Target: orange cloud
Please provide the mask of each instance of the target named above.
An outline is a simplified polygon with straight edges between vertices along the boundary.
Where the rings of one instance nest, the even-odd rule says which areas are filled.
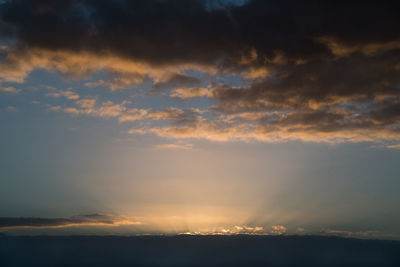
[[[209,97],[212,95],[208,88],[176,88],[175,90],[174,88],[170,94],[170,97],[175,98],[185,99],[201,97]]]
[[[330,49],[333,54],[339,57],[345,57],[350,55],[354,53],[361,53],[367,56],[371,56],[387,51],[393,50],[400,49],[400,40],[383,41],[359,43],[355,44],[347,44],[336,39],[328,36],[323,36],[315,39],[325,45]]]
[[[209,66],[204,66],[197,64],[171,64],[167,68],[153,65],[148,63],[121,57],[109,53],[99,54],[88,52],[72,52],[60,50],[54,51],[50,50],[33,48],[24,50],[23,51],[8,47],[1,47],[2,51],[5,55],[5,59],[0,62],[0,82],[11,82],[22,83],[31,72],[36,69],[44,69],[55,72],[56,71],[71,77],[79,77],[83,78],[88,77],[97,71],[104,70],[110,74],[110,80],[104,81],[105,80],[85,84],[89,87],[94,87],[102,85],[106,85],[112,90],[119,90],[139,84],[149,79],[159,80],[171,73],[179,73],[187,69],[195,69],[211,73],[215,73],[216,69]]]
[[[281,235],[286,233],[287,232],[287,228],[285,226],[281,225],[276,225],[272,226],[272,233],[275,234]]]

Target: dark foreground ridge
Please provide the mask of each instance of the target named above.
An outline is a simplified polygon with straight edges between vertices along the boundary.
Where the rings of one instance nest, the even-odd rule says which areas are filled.
[[[400,241],[365,240],[335,237],[307,236],[249,236],[245,235],[231,236],[148,236],[132,237],[110,236],[67,236],[63,237],[49,236],[20,237],[0,235],[0,266],[4,267],[13,266],[71,266],[79,267],[98,266],[364,266],[400,266]]]

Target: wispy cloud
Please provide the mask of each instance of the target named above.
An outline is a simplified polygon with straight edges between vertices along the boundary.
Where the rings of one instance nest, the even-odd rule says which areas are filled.
[[[123,217],[109,214],[99,214],[89,214],[79,215],[68,218],[47,218],[25,217],[0,217],[0,231],[3,230],[15,229],[24,228],[59,228],[75,226],[107,226],[132,225],[136,225],[141,224],[141,222],[129,220]]]
[[[400,144],[395,144],[393,145],[387,145],[386,148],[393,149],[399,149],[400,151]]]
[[[356,236],[360,237],[373,236],[379,233],[379,231],[373,230],[359,231],[345,230],[329,229],[329,228],[321,231],[320,233],[330,235],[350,236]]]
[[[60,97],[64,97],[71,100],[77,100],[81,97],[77,93],[71,90],[56,90],[58,91],[53,91],[46,94],[46,96],[54,97],[56,98]]]
[[[20,93],[21,90],[11,86],[7,87],[1,87],[0,85],[0,91],[7,93],[13,94],[17,94]]]
[[[3,109],[7,112],[19,112],[19,109],[17,107],[13,106],[7,106],[7,107]]]
[[[103,80],[97,80],[99,81],[91,82],[86,82],[84,85],[88,87],[97,87],[106,85],[106,82]]]
[[[212,95],[208,88],[176,88],[175,90],[174,88],[170,94],[170,97],[183,99],[187,99],[201,97],[208,97]]]
[[[193,148],[193,144],[187,144],[181,143],[183,144],[172,143],[169,143],[165,144],[159,144],[155,146],[156,149],[163,150],[170,150],[168,149],[177,150],[186,150],[191,149]]]
[[[48,108],[45,110],[50,111],[55,111],[57,112],[62,110],[62,107],[58,105],[54,106],[46,104],[45,106]]]

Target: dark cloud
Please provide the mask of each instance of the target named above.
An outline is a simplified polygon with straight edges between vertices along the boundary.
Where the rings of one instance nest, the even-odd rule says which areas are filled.
[[[313,100],[319,102],[325,102],[331,100],[336,97],[353,98],[355,97],[367,99],[379,95],[399,95],[399,90],[400,78],[397,63],[400,56],[400,51],[396,51],[388,54],[377,57],[369,57],[360,55],[334,60],[318,60],[296,66],[285,66],[281,71],[270,77],[262,81],[253,83],[250,87],[240,88],[230,88],[224,85],[220,86],[214,90],[214,96],[222,101],[233,101],[240,100],[252,102],[261,98],[266,100],[269,104],[273,104],[285,106],[293,104],[292,108],[296,108],[296,105],[306,104],[305,101]],[[294,103],[294,98],[298,99]]]
[[[153,91],[157,92],[158,91],[165,89],[180,87],[191,87],[199,85],[202,81],[197,78],[188,76],[181,74],[176,73],[171,75],[170,75],[163,80],[156,82],[153,86]]]
[[[224,85],[218,85],[212,91],[212,97],[220,102],[213,108],[220,113],[231,114],[249,112],[278,112],[273,116],[259,122],[268,129],[276,130],[275,126],[286,127],[291,131],[331,132],[357,130],[368,131],[387,130],[392,132],[391,138],[399,139],[400,119],[399,105],[400,101],[400,71],[398,63],[400,58],[400,51],[396,50],[373,56],[358,54],[336,59],[323,59],[315,60],[296,66],[287,66],[281,67],[281,71],[272,76],[245,87],[231,87]]]
[[[230,130],[263,128],[262,132],[283,131],[293,133],[338,132],[349,131],[399,140],[400,66],[400,33],[397,28],[400,23],[400,5],[398,1],[359,0],[337,1],[251,0],[238,5],[217,1],[218,5],[210,5],[210,1],[192,0],[142,0],[134,1],[78,0],[58,1],[36,0],[7,1],[0,6],[0,25],[4,38],[13,44],[13,52],[23,58],[29,58],[27,51],[82,53],[106,57],[110,55],[147,65],[130,65],[126,62],[102,61],[98,58],[88,58],[85,64],[94,60],[104,68],[109,64],[114,64],[110,71],[116,73],[118,79],[112,81],[112,89],[127,88],[151,79],[154,83],[153,91],[169,88],[184,87],[199,87],[200,81],[196,78],[183,75],[180,70],[195,66],[214,75],[222,72],[242,76],[249,84],[244,87],[235,87],[219,84],[210,89],[194,92],[174,91],[170,96],[206,96],[218,102],[212,109],[221,116],[243,113],[257,113],[257,124],[250,127],[231,126]],[[29,64],[22,64],[14,59],[14,66],[28,66],[5,71],[0,77],[6,81],[5,74],[13,77],[7,81],[18,81],[17,69],[24,78],[40,60],[34,60],[30,58]],[[54,68],[66,72],[82,71],[93,72],[95,67],[82,67],[79,62],[69,62],[66,67],[57,61]],[[220,121],[208,122],[207,131],[224,128]],[[43,54],[47,59],[60,60],[61,56],[52,54],[48,57]],[[167,73],[175,73],[167,77],[161,72],[171,68]],[[207,125],[204,121],[196,119],[196,124]],[[3,56],[5,61],[16,57]],[[263,117],[260,112],[268,113]]]
[[[81,215],[75,216],[68,218],[46,218],[24,217],[0,217],[0,229],[27,228],[41,228],[64,227],[74,225],[109,225],[118,224],[121,220],[121,218],[116,216],[105,214],[89,214],[85,215]]]
[[[23,0],[5,2],[1,7],[1,18],[3,31],[7,30],[9,37],[15,39],[23,47],[36,47],[59,50],[64,49],[77,51],[88,50],[101,53],[106,50],[118,54],[154,63],[167,63],[190,62],[214,64],[216,60],[225,59],[227,64],[239,60],[243,51],[254,47],[260,55],[258,64],[264,64],[265,58],[273,58],[277,51],[282,51],[288,59],[315,58],[330,55],[329,49],[314,38],[328,36],[348,45],[393,41],[399,38],[397,27],[398,23],[399,4],[395,1],[269,1],[253,0],[244,5],[213,9],[209,9],[206,1],[194,0],[171,0],[167,1],[153,0],[125,1],[87,0],[50,1],[44,0],[27,1]]]
[[[201,1],[62,1],[10,1],[2,6],[2,19],[13,31],[11,37],[16,38],[21,46],[36,47],[51,49],[66,49],[74,51],[88,50],[100,53],[105,50],[118,55],[127,56],[137,60],[143,60],[154,63],[201,62],[209,62],[219,57],[223,49],[209,49],[213,47],[228,47],[230,38],[219,36],[222,32],[225,36],[232,32],[231,25],[225,10],[206,11],[205,4]]]

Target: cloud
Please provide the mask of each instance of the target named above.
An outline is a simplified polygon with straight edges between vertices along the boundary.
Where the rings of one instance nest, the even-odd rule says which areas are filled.
[[[49,71],[60,73],[67,77],[74,78],[89,78],[95,73],[102,70],[108,73],[107,80],[104,80],[104,86],[108,86],[112,91],[119,90],[135,86],[151,79],[159,79],[165,76],[172,71],[179,72],[185,69],[191,69],[208,70],[195,64],[177,65],[171,65],[167,68],[155,65],[154,66],[144,61],[134,60],[127,58],[123,58],[114,54],[109,53],[98,54],[93,51],[82,51],[72,52],[68,50],[59,50],[55,51],[41,48],[29,48],[22,50],[12,47],[5,47],[4,58],[0,62],[0,82],[8,82],[23,83],[30,73],[36,69],[45,69]],[[87,86],[101,85],[88,82]]]
[[[9,30],[3,29],[10,38],[16,39],[24,45],[42,47],[48,49],[69,49],[73,51],[88,49],[98,52],[108,50],[126,57],[146,60],[155,64],[160,64],[195,61],[209,63],[223,56],[232,59],[242,59],[240,48],[251,45],[258,55],[257,59],[263,59],[263,56],[273,56],[277,50],[285,53],[289,59],[299,55],[305,56],[324,55],[329,52],[322,45],[312,42],[316,37],[333,36],[339,41],[345,44],[373,43],[377,40],[385,43],[396,37],[395,30],[397,3],[391,2],[369,1],[360,6],[358,1],[348,1],[344,2],[328,1],[321,3],[308,2],[300,4],[296,1],[269,2],[254,0],[240,6],[232,6],[221,9],[210,9],[206,1],[189,0],[176,5],[173,1],[121,1],[111,3],[104,0],[94,1],[56,1],[51,4],[42,0],[34,1],[10,1],[2,5],[2,20]],[[121,25],[117,33],[114,29],[114,25]],[[169,26],[172,20],[175,26]],[[278,30],[276,24],[282,25]],[[140,16],[146,13],[150,16]],[[266,32],[270,35],[261,35]]]
[[[193,148],[193,144],[181,144],[172,143],[168,144],[162,144],[156,145],[156,147],[154,148],[161,150],[171,150],[169,149],[176,150],[184,150],[191,149]]]
[[[296,232],[300,233],[304,233],[305,231],[306,230],[302,227],[298,227],[296,230]]]
[[[117,117],[121,117],[127,110],[126,105],[130,102],[123,101],[119,104],[113,103],[112,101],[108,101],[97,103],[96,99],[90,98],[79,99],[79,96],[75,102],[78,107],[69,107],[64,109],[65,112],[70,113],[74,115],[80,115],[78,114],[88,115],[105,118]]]
[[[349,236],[372,236],[377,234],[378,232],[379,231],[372,230],[362,231],[358,231],[340,230],[330,229],[326,229],[321,231],[322,234],[332,235]]]
[[[143,109],[135,109],[137,108],[128,110],[121,114],[120,118],[119,116],[119,121],[122,122],[130,122],[139,120],[143,120],[148,113],[148,111]]]
[[[46,218],[24,217],[0,217],[0,231],[5,230],[23,228],[59,228],[75,226],[117,226],[127,224],[140,224],[140,222],[132,221],[128,220],[124,217],[108,214],[96,214],[87,214],[75,216],[68,218]]]
[[[395,145],[390,145],[386,146],[387,148],[392,149],[396,149],[400,150],[400,144],[393,144]]]
[[[266,235],[266,233],[262,231],[265,229],[261,226],[257,226],[239,225],[234,225],[236,226],[231,226],[219,227],[216,229],[212,231],[194,232],[185,232],[180,234],[187,235],[240,235],[238,234],[245,235]]]
[[[119,117],[126,109],[125,104],[124,102],[120,104],[116,104],[111,101],[108,101],[101,103],[98,107],[92,110],[89,109],[83,110],[89,114],[96,116],[108,118],[111,117]]]
[[[19,112],[19,109],[17,107],[13,106],[7,106],[4,110],[7,112]]]
[[[93,109],[96,103],[96,99],[92,98],[82,98],[84,99],[80,99],[77,101],[76,102],[77,105],[84,109]]]
[[[7,87],[1,87],[0,85],[0,91],[7,93],[13,94],[17,94],[22,90],[16,89],[17,88],[11,86]]]
[[[235,226],[234,228],[239,232],[248,232],[246,233],[253,232],[259,232],[263,230],[264,228],[260,226],[251,227],[251,226],[242,225],[240,226]]]
[[[0,15],[3,37],[16,41],[23,49],[33,48],[49,51],[69,51],[73,53],[83,52],[93,54],[102,54],[106,52],[117,57],[145,63],[154,66],[166,66],[184,64],[196,64],[212,66],[220,69],[244,71],[246,73],[275,72],[275,65],[292,64],[328,58],[334,54],[331,43],[339,44],[344,47],[357,47],[349,50],[384,51],[398,49],[396,30],[398,4],[394,2],[369,1],[360,6],[358,1],[353,0],[344,2],[330,1],[301,3],[291,0],[275,2],[257,0],[249,1],[239,6],[231,5],[224,8],[210,9],[206,1],[190,0],[177,4],[173,1],[140,0],[133,2],[125,0],[112,3],[104,0],[94,1],[55,1],[50,4],[43,0],[23,1],[8,1],[1,6]],[[88,67],[75,65],[75,71],[84,71]],[[249,75],[259,79],[266,76],[262,75]],[[117,24],[119,31],[114,31]],[[367,49],[361,47],[373,47]]]
[[[198,78],[192,77],[177,73],[172,73],[174,74],[168,74],[163,77],[161,77],[157,79],[153,86],[153,91],[160,91],[160,90],[173,88],[180,87],[189,87],[198,85],[202,82]]]
[[[211,92],[206,88],[176,88],[170,93],[170,97],[175,98],[187,99],[192,98],[203,97],[207,97],[211,96]]]
[[[69,108],[64,108],[63,112],[64,111],[66,113],[68,113],[72,115],[76,116],[80,114],[80,112],[77,108],[71,107],[67,107]]]
[[[169,120],[178,118],[184,114],[184,111],[180,109],[172,107],[170,107],[163,110],[153,112],[148,116],[154,120],[160,120],[169,119]]]
[[[62,107],[58,105],[54,106],[46,104],[45,106],[48,108],[45,110],[49,111],[53,111],[57,112],[62,110]]]
[[[281,225],[275,225],[271,227],[273,228],[272,229],[271,233],[274,234],[276,234],[281,235],[286,233],[287,232],[287,228],[285,226]]]
[[[48,96],[56,98],[60,97],[64,97],[71,100],[78,100],[80,98],[79,94],[76,93],[71,90],[65,90],[67,91],[61,90],[56,90],[58,91],[53,91],[46,94],[46,96]]]
[[[99,81],[91,82],[86,82],[84,85],[88,87],[98,87],[103,86],[107,83],[103,80],[97,80]]]
[[[126,132],[129,134],[140,134],[142,135],[147,133],[148,132],[144,129],[140,129],[141,128],[137,129],[131,129]]]
[[[118,118],[119,122],[130,122],[145,119],[148,113],[148,111],[144,109],[128,108],[127,105],[131,103],[128,101],[123,101],[120,103],[114,103],[111,101],[99,102],[94,98],[86,97],[82,98],[77,94],[70,91],[62,91],[58,92],[52,92],[46,95],[57,97],[64,95],[69,99],[74,100],[75,106],[66,107],[62,109],[61,106],[51,106],[48,110],[54,111],[58,111],[62,110],[66,113],[71,114],[75,116],[80,115],[86,115],[105,118]]]
[[[127,107],[131,102],[114,103],[110,101],[100,102],[92,98],[80,98],[75,101],[76,106],[63,108],[65,112],[75,115],[86,115],[107,118],[116,118],[121,122],[148,121],[140,130],[140,134],[152,133],[162,137],[177,139],[204,139],[212,141],[249,141],[253,140],[267,142],[280,142],[290,140],[297,140],[334,143],[343,142],[385,142],[389,140],[396,142],[400,140],[400,131],[394,127],[398,121],[395,116],[390,114],[396,111],[397,105],[383,107],[379,110],[370,111],[362,117],[358,114],[351,114],[351,110],[338,108],[321,109],[287,110],[283,112],[258,109],[239,112],[225,112],[193,109],[182,109],[171,107],[161,110],[147,110]],[[51,110],[58,111],[62,108],[54,106]],[[154,122],[159,122],[157,126]]]
[[[187,99],[205,97],[207,114],[182,109],[171,105],[166,110],[154,111],[134,108],[130,110],[127,103],[106,101],[99,103],[78,103],[65,109],[71,113],[118,119],[122,122],[145,120],[151,121],[142,131],[169,138],[194,138],[221,141],[233,140],[275,142],[298,140],[317,142],[398,142],[400,138],[400,40],[396,26],[400,23],[398,14],[399,4],[395,1],[364,1],[362,5],[357,0],[343,1],[300,2],[291,0],[277,1],[250,0],[238,5],[227,5],[211,9],[208,1],[188,0],[178,4],[174,1],[141,0],[137,1],[65,1],[6,1],[0,8],[0,32],[8,45],[0,48],[0,82],[23,82],[34,69],[44,69],[71,77],[93,79],[92,74],[101,71],[105,72],[104,79],[85,83],[88,87],[106,86],[115,91],[134,87],[145,82],[151,82],[154,95],[168,89],[172,98]],[[77,102],[79,96],[70,90],[48,93],[53,97],[62,96]],[[219,83],[222,75],[243,81],[240,86],[234,82]],[[210,88],[202,88],[205,82],[211,83]],[[202,75],[193,75],[194,69]]]
[[[185,139],[189,138],[198,139],[206,139],[212,141],[224,141],[243,140],[250,139],[253,132],[246,128],[237,128],[237,126],[228,126],[224,128],[220,127],[217,123],[212,122],[208,122],[203,119],[199,119],[197,120],[192,120],[189,122],[193,125],[180,125],[176,126],[154,127],[148,130],[151,132],[159,136],[163,137],[179,139]]]
[[[372,42],[353,44],[344,44],[332,37],[321,37],[316,40],[326,45],[331,51],[335,55],[339,57],[343,57],[348,56],[354,53],[361,53],[368,56],[372,56],[378,53],[382,53],[387,51],[400,49],[400,39],[383,42]]]

